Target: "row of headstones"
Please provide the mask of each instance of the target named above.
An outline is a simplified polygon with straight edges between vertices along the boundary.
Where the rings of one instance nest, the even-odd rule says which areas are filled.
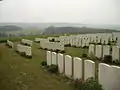
[[[14,43],[12,41],[8,40],[7,40],[6,44],[11,48],[15,47],[14,46]]]
[[[64,44],[65,45],[70,44],[72,46],[80,47],[89,46],[89,43],[104,44],[108,44],[110,40],[111,41],[117,41],[116,38],[116,36],[113,36],[112,33],[107,33],[109,34],[105,33],[101,33],[97,34],[85,34],[77,35],[65,36],[61,36],[57,38],[58,37],[48,37],[49,40],[54,39],[55,39],[55,42],[57,40]]]
[[[19,53],[24,55],[28,57],[32,57],[32,48],[30,46],[20,45],[22,44],[17,44],[16,49],[17,53],[18,51]]]
[[[44,40],[46,41],[43,40],[41,41],[40,42],[40,46],[41,48],[55,51],[55,50],[64,51],[65,50],[64,45],[58,42],[51,42]]]
[[[32,46],[33,42],[32,40],[24,39],[23,40],[22,38],[21,43],[25,45]]]
[[[49,39],[41,38],[35,38],[35,40],[34,41],[38,43],[40,43],[42,41],[47,41],[48,43]]]
[[[64,45],[58,42],[51,42],[49,41],[53,39],[50,37],[46,38],[48,39],[42,38],[35,38],[35,42],[40,43],[40,47],[43,49],[51,50],[55,51],[59,50],[57,51],[64,51],[65,50]]]
[[[17,52],[22,55],[28,57],[32,57],[32,48],[30,46],[26,46],[22,44],[19,44],[15,45],[12,41],[8,40],[7,40],[6,44],[10,47],[12,48]]]
[[[90,44],[89,47],[89,55],[90,57],[94,55],[95,56],[99,58],[102,58],[103,59],[105,55],[111,55],[112,56],[112,60],[115,61],[120,60],[120,47],[118,46],[112,46],[112,47],[109,45],[98,45]],[[112,53],[111,51],[112,48]]]
[[[58,65],[59,72],[62,74],[64,74],[68,77],[75,79],[82,79],[80,78],[84,77],[84,81],[85,80],[90,77],[94,77],[95,79],[95,69],[96,67],[95,62],[91,61],[92,60],[87,60],[83,61],[81,58],[76,57],[72,58],[72,57],[68,55],[64,55],[60,53],[57,54],[57,53],[49,51],[48,50],[46,54],[47,60],[47,65],[49,65],[53,64]],[[100,84],[101,84],[104,90],[120,90],[120,79],[119,81],[120,77],[120,67],[115,66],[111,66],[103,63],[99,63],[98,76],[98,80]],[[83,64],[84,61],[84,65]]]

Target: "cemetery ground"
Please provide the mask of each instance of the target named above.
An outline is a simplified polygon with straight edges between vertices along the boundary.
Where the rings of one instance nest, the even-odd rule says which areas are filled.
[[[45,56],[46,52],[45,50],[39,49],[39,43],[34,43],[32,48],[33,52],[33,58],[31,59],[27,59],[21,56],[11,49],[10,49],[4,45],[6,44],[0,44],[0,90],[13,90],[15,87],[15,90],[74,90],[73,87],[72,87],[65,82],[64,83],[64,78],[63,78],[59,75],[53,75],[45,71],[40,65],[41,61],[46,60]],[[65,51],[64,55],[70,55],[73,57],[79,57],[83,59],[83,60],[88,58],[83,57],[83,54],[88,54],[88,49],[86,48],[82,49],[84,48],[66,47],[65,46]],[[20,41],[21,38],[24,38],[22,37],[16,39],[11,37],[12,41]],[[96,63],[96,67],[98,67],[98,65],[99,61],[97,60],[94,62]],[[33,37],[25,37],[33,40],[35,38]],[[97,72],[99,71],[97,70],[96,69],[96,74],[95,74],[98,78]]]
[[[13,88],[18,88],[15,90],[27,90],[24,88],[27,88],[31,90],[65,90],[74,90],[72,86],[71,88],[68,84],[66,84],[61,76],[57,76],[50,74],[44,70],[44,69],[40,67],[40,63],[42,60],[46,60],[45,56],[46,52],[44,50],[40,49],[39,50],[39,45],[38,43],[34,43],[32,50],[33,50],[33,58],[31,59],[27,59],[21,56],[11,49],[10,49],[4,45],[6,44],[0,44],[0,89],[3,90],[13,90]],[[65,47],[65,54],[71,55],[73,57],[79,57],[81,58],[83,54],[87,54],[88,53],[88,49],[79,48],[69,47]],[[31,38],[33,38],[32,36]],[[84,61],[84,58],[83,59]]]
[[[34,44],[33,47],[33,57],[32,59],[28,59],[21,56],[17,53],[3,44],[0,44],[0,90],[74,90],[73,87],[69,86],[68,84],[64,82],[63,78],[61,76],[53,75],[47,72],[41,67],[40,66],[40,62],[43,60],[45,60],[45,51],[40,49],[38,49],[38,44]]]

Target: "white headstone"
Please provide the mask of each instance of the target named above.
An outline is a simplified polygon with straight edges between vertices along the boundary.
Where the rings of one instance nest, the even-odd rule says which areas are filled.
[[[90,60],[85,60],[84,64],[85,62],[84,67],[84,78],[85,80],[91,77],[93,77],[94,79],[95,75],[95,62],[94,62]]]
[[[52,52],[52,64],[57,65],[57,54],[54,52]]]
[[[116,66],[111,66],[107,64],[101,63],[99,65],[99,82],[102,86],[104,90],[120,90],[120,79],[119,81],[120,77],[120,67]]]
[[[59,53],[58,54],[58,65],[59,71],[60,73],[64,73],[64,62],[65,64],[64,59],[64,55]]]
[[[78,58],[79,57],[74,57],[73,64],[74,68],[73,66],[73,75],[74,79],[81,79],[82,77],[82,59]]]
[[[25,53],[26,56],[32,56],[32,50],[30,46],[26,46],[19,44],[17,46],[17,51],[20,53]]]
[[[89,47],[89,56],[95,55],[95,45],[94,44],[90,44]]]
[[[105,55],[110,55],[110,46],[108,45],[103,45],[103,58],[104,56]]]
[[[110,65],[102,63],[100,63],[99,66],[99,75],[98,73],[99,79],[98,78],[99,82],[102,86],[104,90],[111,90],[110,84],[112,79],[113,78],[110,78],[111,73],[112,74],[110,71]]]
[[[86,44],[86,41],[84,37],[82,37],[82,46],[83,48]]]
[[[102,50],[102,45],[96,45],[96,46],[95,50],[96,48],[95,55],[96,57],[101,58],[102,56],[102,52],[103,48]]]
[[[72,75],[72,57],[68,55],[65,55],[65,75],[69,77],[73,76]]]
[[[25,51],[27,56],[32,56],[32,51],[31,47],[27,46],[26,46],[25,50],[26,49]]]
[[[120,51],[119,53],[120,49],[120,47],[118,46],[112,46],[112,60],[115,61],[120,59],[119,56],[120,58],[119,54],[120,56]]]
[[[112,87],[108,90],[120,90],[120,67],[116,66],[111,66],[111,74],[110,72],[111,76],[110,74],[111,77],[108,82],[111,82],[110,87]]]
[[[51,58],[52,59],[51,55],[51,51],[47,51],[47,66],[48,64],[50,66],[52,62]]]
[[[12,49],[14,47],[14,43],[12,41],[8,40],[7,41],[7,45],[11,47]]]

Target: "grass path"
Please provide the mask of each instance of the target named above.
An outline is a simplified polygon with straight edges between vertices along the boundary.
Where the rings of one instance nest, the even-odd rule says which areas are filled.
[[[63,81],[61,77],[50,74],[40,67],[40,62],[41,60],[45,60],[45,51],[40,49],[38,49],[38,45],[36,44],[34,44],[33,49],[33,58],[31,59],[27,59],[23,57],[22,57],[14,51],[3,44],[0,44],[0,90],[73,90],[73,88],[68,85],[64,82]]]

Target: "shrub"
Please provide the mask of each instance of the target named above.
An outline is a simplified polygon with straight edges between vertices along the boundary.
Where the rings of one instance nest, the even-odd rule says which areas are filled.
[[[25,55],[27,56],[24,57],[31,59],[33,57],[31,56]]]
[[[89,46],[85,46],[83,47],[84,49],[89,48]]]
[[[67,45],[63,45],[66,47],[71,47],[71,44],[65,44]]]
[[[51,39],[53,40],[48,40],[51,42],[55,42],[55,39]]]
[[[115,60],[114,62],[113,60],[113,64],[118,65],[120,65],[120,61],[119,60]]]
[[[47,62],[46,61],[42,61],[41,64],[41,66],[47,66]]]
[[[65,51],[58,51],[61,53],[65,53]]]
[[[6,40],[0,40],[0,43],[4,43],[8,41]]]
[[[83,89],[83,84],[85,82],[81,79],[75,79],[77,80],[73,80],[72,85],[75,89],[79,90],[83,90],[82,87]]]
[[[92,78],[88,78],[83,84],[83,86],[82,90],[103,90],[102,86],[96,81],[95,80],[95,79],[91,77]],[[80,90],[80,89],[79,88],[79,90]]]
[[[72,84],[76,90],[103,90],[102,86],[96,81],[95,80],[95,79],[91,77],[92,78],[89,78],[85,81],[84,81],[81,79],[77,79],[72,82]]]
[[[82,57],[87,57],[87,54],[83,54]]]
[[[24,45],[28,45],[26,42]]]
[[[74,45],[70,46],[76,48],[76,46]]]
[[[120,65],[120,61],[118,60],[116,60],[116,64],[119,65]]]
[[[87,48],[87,46],[83,46],[83,48]]]
[[[112,47],[110,47],[110,52],[112,52]]]
[[[58,66],[53,64],[52,65],[48,67],[48,70],[49,72],[57,74],[58,72]]]
[[[9,48],[11,48],[13,47],[8,45]]]
[[[26,56],[26,53],[24,52],[19,53],[22,55],[20,56]]]
[[[112,63],[112,56],[110,55],[104,55],[104,59],[103,62],[106,63]]]
[[[98,45],[102,45],[102,43],[97,43]]]
[[[111,42],[109,40],[108,45],[111,45]]]
[[[57,53],[61,50],[56,49],[55,52],[57,52]]]
[[[47,50],[47,48],[42,49],[45,50]]]

